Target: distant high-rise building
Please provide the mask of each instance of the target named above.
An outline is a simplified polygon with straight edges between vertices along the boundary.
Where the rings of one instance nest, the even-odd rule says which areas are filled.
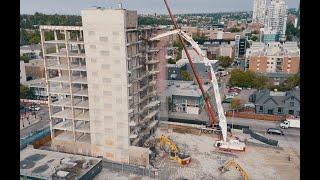
[[[285,34],[286,30],[287,12],[287,5],[285,1],[283,0],[271,0],[271,4],[269,5],[267,9],[265,22],[265,26],[267,29],[271,28],[271,29],[276,31],[282,35],[283,37]]]
[[[259,23],[264,24],[265,19],[266,7],[266,0],[254,0],[253,10],[253,14],[252,21],[254,23]]]

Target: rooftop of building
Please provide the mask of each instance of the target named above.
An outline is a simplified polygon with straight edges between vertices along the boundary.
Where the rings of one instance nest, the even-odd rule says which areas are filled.
[[[280,105],[284,105],[284,100],[285,100],[292,97],[296,98],[299,102],[300,100],[300,90],[299,88],[295,88],[290,91],[283,92],[277,91],[271,91],[266,89],[260,90],[258,90],[253,93],[255,96],[256,97],[255,104],[263,104],[270,99],[272,99],[276,104]]]
[[[177,64],[167,64],[167,67],[175,67],[180,68],[185,65],[188,64],[189,64],[189,60],[185,58],[179,60],[175,63]],[[193,59],[192,62],[196,64],[197,63],[204,63],[204,62],[198,59]],[[212,65],[217,63],[219,61],[217,60],[209,60],[209,61]]]
[[[250,48],[247,49],[247,56],[289,56],[300,57],[300,49],[298,46],[297,42],[287,42],[283,43],[277,42],[272,42],[265,44],[261,42],[253,42]]]
[[[168,89],[167,87],[168,96],[176,95],[177,96],[185,96],[194,97],[198,97],[202,96],[201,91],[196,83],[193,82],[195,81],[182,81],[172,80],[168,80]],[[204,91],[207,92],[211,87],[211,85],[209,84],[204,84],[203,87],[204,87]]]
[[[20,151],[20,175],[30,177],[42,179],[51,179],[52,177],[69,179],[80,178],[91,170],[95,166],[101,161],[101,159],[92,157],[83,156],[51,151],[36,149],[28,147]]]

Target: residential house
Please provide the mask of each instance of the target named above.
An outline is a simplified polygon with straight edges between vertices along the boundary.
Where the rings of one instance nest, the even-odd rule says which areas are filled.
[[[300,116],[300,91],[299,87],[287,92],[270,91],[265,89],[263,90],[259,90],[250,95],[249,100],[255,104],[255,109],[256,113],[261,114],[283,115],[289,115]]]

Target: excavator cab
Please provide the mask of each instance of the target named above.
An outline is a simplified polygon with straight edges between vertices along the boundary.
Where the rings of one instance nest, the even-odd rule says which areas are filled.
[[[162,136],[161,134],[160,139],[161,144],[160,147],[171,156],[169,158],[178,162],[179,164],[184,165],[189,164],[191,159],[190,155],[189,155],[185,153],[180,152],[177,146],[168,138],[163,135]]]

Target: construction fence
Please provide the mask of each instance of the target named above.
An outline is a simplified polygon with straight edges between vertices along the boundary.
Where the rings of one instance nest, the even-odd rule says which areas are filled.
[[[258,133],[256,133],[248,128],[244,128],[243,131],[243,133],[248,134],[250,134],[251,137],[264,143],[270,145],[274,146],[278,146],[278,141],[276,140],[271,139],[267,138],[262,135]]]
[[[236,112],[228,111],[226,114],[227,117],[236,117],[240,118],[255,119],[259,120],[276,121],[282,121],[286,119],[286,116],[282,115],[276,115],[262,114],[258,114],[251,112]]]
[[[103,159],[103,167],[109,169],[109,170],[118,172],[134,174],[138,175],[145,176],[152,178],[157,178],[159,174],[159,170],[153,168],[149,168],[141,166],[139,166],[128,164],[121,163],[112,161],[105,159]]]

